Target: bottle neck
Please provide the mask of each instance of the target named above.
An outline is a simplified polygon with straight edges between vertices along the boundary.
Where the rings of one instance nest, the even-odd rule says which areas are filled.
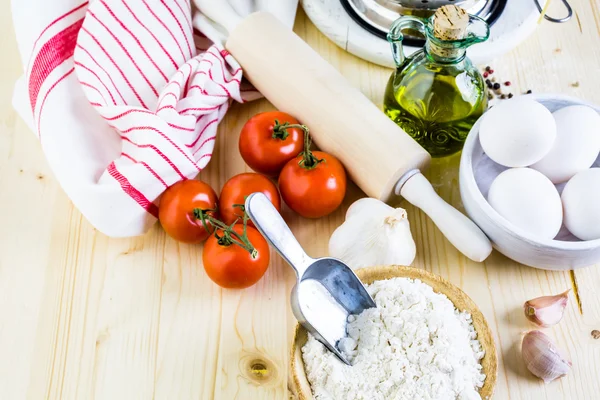
[[[457,63],[461,61],[465,58],[466,54],[466,49],[462,48],[441,46],[434,44],[431,40],[426,40],[425,50],[428,56],[435,61],[441,63],[448,64],[452,64]]]

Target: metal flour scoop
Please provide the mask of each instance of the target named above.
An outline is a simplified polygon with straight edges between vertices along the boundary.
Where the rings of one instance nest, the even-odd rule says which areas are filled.
[[[359,314],[365,309],[377,306],[359,279],[349,267],[339,260],[327,257],[315,259],[308,256],[300,245],[279,213],[263,193],[254,193],[246,199],[245,206],[250,218],[261,233],[296,272],[297,282],[292,290],[291,299],[292,310],[299,323],[303,326],[342,361],[350,366],[349,362],[337,348],[338,341],[347,335],[346,328],[348,314]]]

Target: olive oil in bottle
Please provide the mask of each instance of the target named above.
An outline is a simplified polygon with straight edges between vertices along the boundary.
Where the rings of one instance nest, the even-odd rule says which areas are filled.
[[[482,80],[466,72],[451,68],[435,68],[420,66],[415,71],[406,70],[399,74],[392,75],[386,89],[384,100],[384,111],[389,117],[422,146],[434,157],[451,155],[461,150],[471,128],[487,107],[487,89]],[[459,72],[456,77],[452,72]]]
[[[443,6],[431,18],[426,19],[410,16],[404,16],[395,21],[388,35],[397,68],[389,79],[384,98],[384,112],[397,124],[420,144],[434,157],[451,155],[461,150],[468,134],[474,124],[487,108],[487,90],[482,76],[466,56],[466,49],[473,44],[486,40],[489,35],[489,28],[484,21],[455,6]],[[402,46],[402,29],[418,30],[427,37],[425,47],[409,57],[404,57]]]

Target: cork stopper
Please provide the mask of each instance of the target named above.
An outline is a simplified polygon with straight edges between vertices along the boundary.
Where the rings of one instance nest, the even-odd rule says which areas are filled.
[[[435,13],[434,26],[434,33],[435,37],[441,40],[459,40],[465,38],[467,27],[469,23],[469,14],[463,9],[454,5],[446,5],[437,9]]]
[[[451,41],[464,39],[467,34],[467,28],[469,24],[469,14],[463,9],[454,5],[447,5],[437,9],[435,13],[433,32],[435,37],[443,41]],[[457,58],[464,55],[464,50],[451,45],[447,46],[442,44],[433,44],[428,41],[428,49],[431,53],[444,58]]]

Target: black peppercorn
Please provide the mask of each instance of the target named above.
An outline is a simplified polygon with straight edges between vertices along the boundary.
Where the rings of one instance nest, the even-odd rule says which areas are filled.
[[[532,94],[532,90],[529,90],[525,93],[528,94]]]
[[[511,93],[509,93],[508,96],[509,99],[513,97],[513,94]]]
[[[508,97],[504,94],[502,94],[501,97],[501,99],[505,99]]]
[[[493,88],[495,90],[499,90],[500,88],[500,84],[498,83],[494,83]]]

